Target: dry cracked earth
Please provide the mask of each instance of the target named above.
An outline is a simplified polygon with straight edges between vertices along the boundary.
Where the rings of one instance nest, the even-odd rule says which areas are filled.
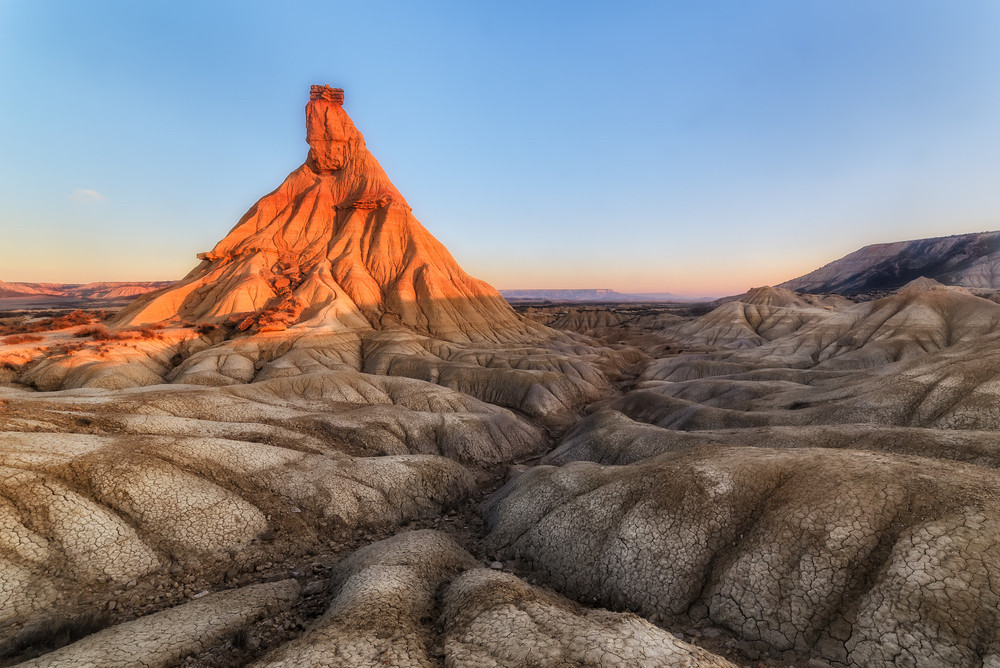
[[[4,367],[0,396],[0,665],[92,666],[1000,666],[1000,305],[964,290],[920,282],[883,299],[855,304],[765,289],[697,316],[670,307],[557,306],[522,308],[525,327],[547,333],[532,342],[443,343],[399,331],[366,333],[358,346],[312,338],[280,344],[253,337],[223,345],[191,338],[168,383],[110,388],[104,382],[54,389],[39,382],[51,360]],[[89,378],[107,379],[113,365],[105,360]],[[14,360],[19,346],[0,347]]]

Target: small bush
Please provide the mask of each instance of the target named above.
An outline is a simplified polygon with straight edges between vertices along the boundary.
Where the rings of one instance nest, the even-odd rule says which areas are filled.
[[[138,338],[147,339],[162,339],[162,334],[157,330],[162,328],[162,326],[158,328],[154,326],[142,326],[137,330]]]
[[[65,329],[71,327],[85,324],[89,324],[92,320],[92,315],[86,311],[80,310],[76,310],[66,315],[55,318],[51,320],[52,329]]]
[[[78,338],[92,338],[97,341],[108,340],[109,338],[109,333],[107,328],[102,325],[96,325],[82,328],[73,335]]]

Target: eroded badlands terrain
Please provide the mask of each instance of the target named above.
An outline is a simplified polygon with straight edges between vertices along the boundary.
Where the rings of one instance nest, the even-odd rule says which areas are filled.
[[[259,201],[188,276],[113,313],[4,314],[0,325],[0,666],[129,666],[1000,666],[1000,306],[991,294],[919,279],[881,299],[862,301],[762,287],[711,309],[647,305],[510,307],[493,288],[467,275],[417,220],[369,152],[342,106],[343,91],[317,85],[306,108],[310,157],[279,188]]]

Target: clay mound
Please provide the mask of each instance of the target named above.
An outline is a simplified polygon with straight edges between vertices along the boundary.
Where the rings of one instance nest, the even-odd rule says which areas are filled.
[[[36,621],[79,600],[102,596],[130,581],[150,579],[178,560],[209,587],[217,586],[229,566],[249,571],[281,554],[322,548],[332,536],[343,540],[363,531],[385,531],[398,524],[438,514],[465,501],[488,470],[501,470],[513,460],[537,453],[546,441],[539,429],[511,412],[441,386],[409,378],[374,376],[344,369],[221,388],[202,388],[172,385],[131,391],[95,390],[36,393],[0,388],[0,583],[0,625],[15,618]]]
[[[840,665],[987,665],[1000,651],[1000,623],[996,605],[1000,575],[1000,524],[998,520],[999,473],[959,463],[853,450],[726,448],[708,446],[655,457],[633,465],[605,467],[587,463],[534,468],[513,479],[484,505],[484,513],[491,532],[486,545],[502,559],[521,559],[520,565],[571,598],[584,596],[598,604],[685,623],[706,619],[735,633],[761,651],[806,653]]]
[[[83,284],[31,283],[9,283],[0,281],[0,298],[36,296],[62,297],[84,301],[118,300],[143,294],[168,286],[171,282],[98,282]]]
[[[881,299],[832,310],[817,309],[813,307],[772,307],[730,302],[699,318],[662,331],[689,346],[712,346],[712,355],[686,355],[655,360],[643,373],[643,380],[683,380],[740,373],[763,368],[789,367],[832,370],[873,368],[896,362],[915,359],[953,347],[984,342],[1000,334],[1000,305],[964,290],[929,281],[915,281],[897,293]],[[727,349],[749,348],[723,353]]]
[[[590,335],[601,333],[605,330],[622,325],[629,319],[627,316],[605,309],[572,308],[563,315],[550,322],[549,326],[559,329],[571,330]]]
[[[428,668],[439,664],[431,654],[436,641],[433,630],[436,603],[435,596],[439,588],[460,572],[479,564],[449,536],[433,531],[416,531],[401,534],[359,550],[339,564],[332,580],[336,595],[327,611],[306,634],[255,665],[271,668],[393,665],[403,667]]]
[[[558,595],[529,585],[511,574],[487,570],[451,538],[439,532],[423,530],[404,533],[367,546],[339,563],[330,582],[335,595],[325,614],[300,638],[287,644],[254,665],[269,668],[388,665],[425,668],[440,665],[457,668],[469,666],[658,666],[730,668],[734,665],[706,651],[676,639],[668,632],[632,615],[585,609]]]
[[[280,187],[257,202],[214,249],[199,256],[204,261],[177,284],[138,300],[119,315],[117,325],[126,326],[176,319],[215,324],[238,316],[241,330],[271,331],[297,327],[320,327],[336,330],[380,329],[401,325],[433,336],[455,340],[505,340],[525,332],[526,326],[494,288],[465,274],[445,248],[413,216],[410,207],[366,147],[363,138],[342,107],[343,90],[314,85],[306,109],[307,140],[311,148],[306,162],[287,177]]]
[[[776,341],[759,352],[764,360],[782,360],[789,365],[817,363],[823,368],[851,368],[876,366],[922,355],[1000,332],[1000,305],[973,295],[964,290],[945,287],[933,281],[915,281],[896,294],[876,301],[859,304],[841,311],[835,316],[815,323],[783,341]]]
[[[446,620],[446,665],[450,667],[535,665],[542,666],[633,666],[651,668],[663,666],[682,668],[735,668],[733,663],[680,640],[636,615],[585,609],[562,597],[529,585],[513,575],[485,569],[465,571],[444,593],[444,616]]]
[[[705,345],[714,347],[739,348],[760,346],[766,342],[787,337],[807,326],[824,321],[834,313],[853,306],[853,302],[837,295],[811,295],[797,293],[787,289],[765,286],[752,289],[738,298],[726,301],[709,313],[692,321],[672,323],[658,333],[688,345]]]
[[[810,307],[831,308],[843,307],[851,305],[851,301],[838,295],[816,295],[799,293],[785,288],[768,286],[753,288],[743,295],[737,301],[748,304],[787,307],[801,307],[806,308]]]
[[[709,313],[694,320],[669,325],[658,333],[689,345],[698,345],[731,348],[739,348],[759,346],[770,340],[786,337],[807,325],[830,318],[833,312],[825,308],[791,302],[787,305],[770,304],[768,299],[762,298],[759,303],[753,302],[733,301],[722,305]]]

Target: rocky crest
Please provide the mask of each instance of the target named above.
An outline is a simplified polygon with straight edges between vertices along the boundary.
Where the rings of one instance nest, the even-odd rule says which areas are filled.
[[[776,287],[802,292],[821,293],[855,294],[873,291],[893,291],[922,276],[934,279],[944,284],[978,288],[1000,289],[1000,231],[987,232],[871,245],[862,248],[803,276],[782,283]]]

